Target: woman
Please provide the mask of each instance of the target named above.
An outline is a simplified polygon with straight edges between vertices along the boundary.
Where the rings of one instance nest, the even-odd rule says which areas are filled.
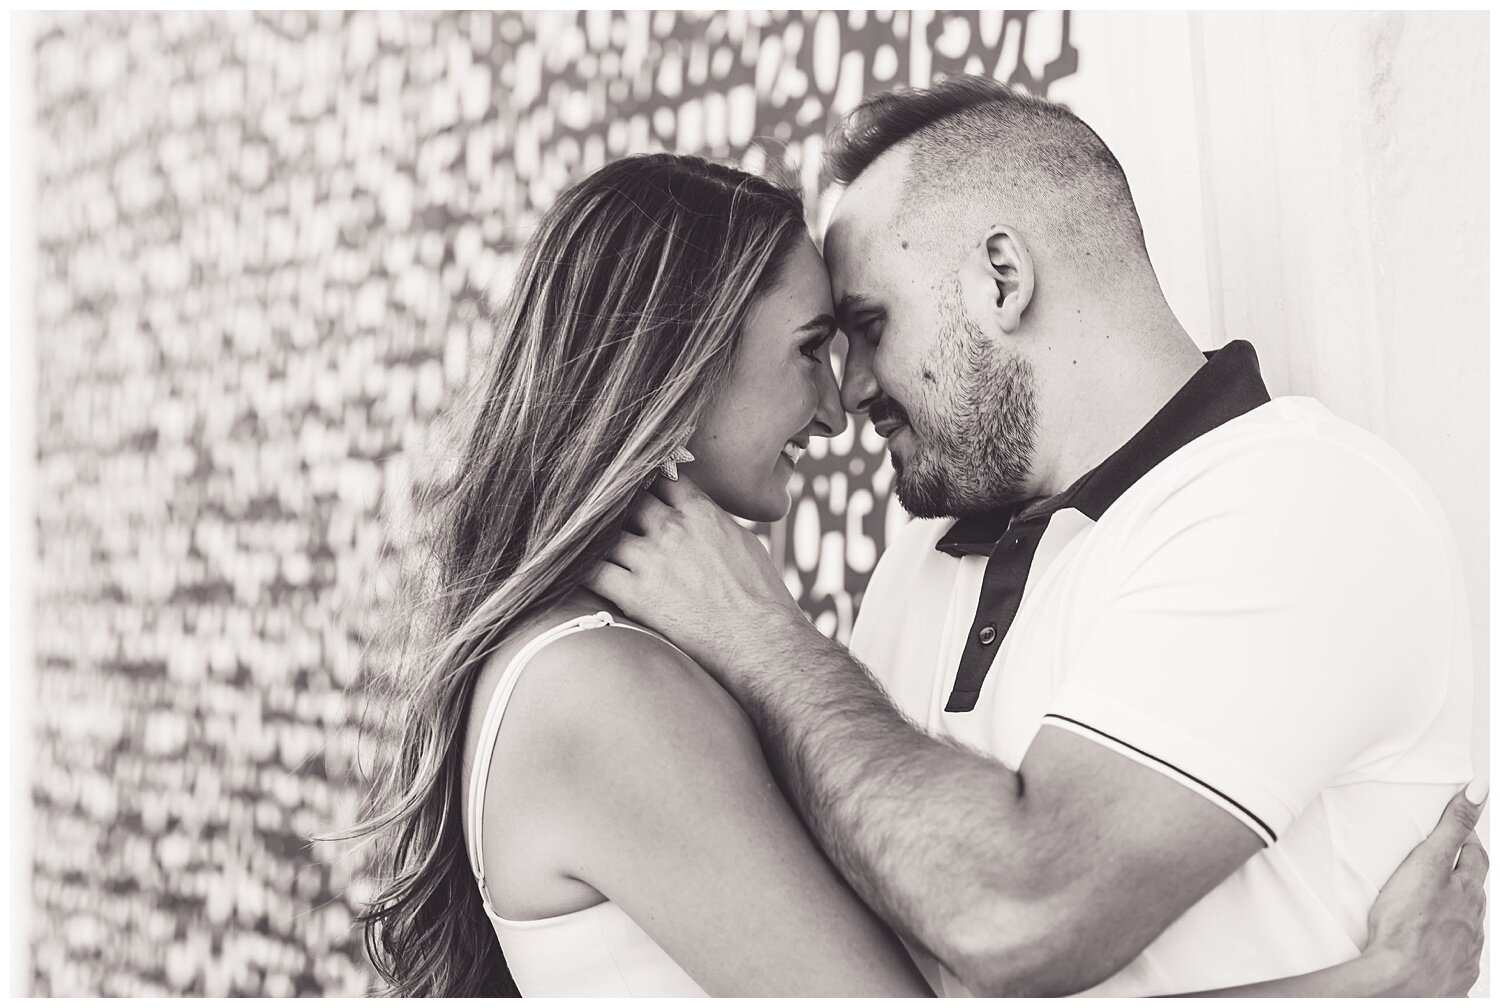
[[[850,890],[810,840],[773,780],[747,720],[725,693],[671,642],[619,618],[580,584],[618,536],[635,499],[657,475],[689,463],[694,481],[724,508],[749,520],[776,521],[790,508],[787,482],[810,438],[834,436],[846,425],[828,357],[834,330],[828,282],[795,194],[759,178],[690,157],[652,154],[614,162],[572,187],[545,217],[527,251],[503,315],[475,426],[446,497],[438,574],[443,606],[436,655],[412,667],[398,756],[359,832],[383,840],[382,889],[364,916],[370,955],[397,995],[929,994],[899,942]],[[1314,980],[1277,982],[1286,993],[1359,991],[1373,966],[1361,960]]]

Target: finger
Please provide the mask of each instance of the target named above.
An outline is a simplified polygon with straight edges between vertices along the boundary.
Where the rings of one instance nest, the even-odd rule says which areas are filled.
[[[1420,844],[1418,849],[1426,852],[1429,856],[1440,857],[1450,865],[1456,863],[1460,847],[1469,839],[1483,809],[1483,803],[1488,787],[1476,788],[1476,782],[1471,782],[1467,789],[1459,791],[1448,803],[1429,837]]]
[[[1482,883],[1489,869],[1489,860],[1487,852],[1483,845],[1476,839],[1464,843],[1459,850],[1454,868],[1455,872],[1476,882]]]
[[[646,532],[643,517],[638,506],[634,506],[626,512],[622,525],[623,531],[639,536],[644,536]]]
[[[584,580],[584,585],[591,591],[623,607],[623,600],[628,594],[631,574],[628,570],[607,560],[600,563]]]
[[[631,512],[631,518],[626,527],[637,534],[644,535],[651,529],[658,528],[671,512],[670,506],[649,492],[638,495]]]
[[[624,529],[606,556],[607,561],[631,573],[638,571],[646,554],[644,549],[645,537]]]
[[[657,478],[649,487],[652,494],[665,504],[672,507],[681,507],[693,500],[705,496],[685,473],[679,473],[679,477],[675,482],[663,476]]]
[[[625,515],[622,528],[629,533],[643,537],[646,533],[646,518],[643,508],[643,501],[655,499],[648,493],[638,493]]]

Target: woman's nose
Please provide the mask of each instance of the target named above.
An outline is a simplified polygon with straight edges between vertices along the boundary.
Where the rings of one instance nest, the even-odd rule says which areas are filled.
[[[848,420],[840,400],[840,390],[830,362],[818,370],[818,407],[815,416],[814,428],[821,436],[834,437],[844,432],[848,425]]]

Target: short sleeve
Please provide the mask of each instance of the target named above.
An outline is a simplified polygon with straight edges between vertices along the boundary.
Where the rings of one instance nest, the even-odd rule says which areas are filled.
[[[1444,542],[1430,517],[1402,482],[1373,461],[1338,443],[1290,440],[1243,451],[1201,472],[1135,518],[1102,610],[1077,643],[1044,723],[1087,736],[1196,790],[1234,815],[1268,844],[1327,786],[1356,776],[1413,743],[1440,708],[1446,690],[1452,599]]]

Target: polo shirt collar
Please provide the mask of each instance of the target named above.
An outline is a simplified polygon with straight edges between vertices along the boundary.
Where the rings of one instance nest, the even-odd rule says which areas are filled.
[[[986,514],[959,519],[935,545],[938,550],[953,556],[988,555],[1015,519],[1027,520],[1068,508],[1079,510],[1096,523],[1113,503],[1151,469],[1196,438],[1270,401],[1252,344],[1238,339],[1205,354],[1207,361],[1151,419],[1119,449],[1061,493],[1049,498],[1004,506]]]

